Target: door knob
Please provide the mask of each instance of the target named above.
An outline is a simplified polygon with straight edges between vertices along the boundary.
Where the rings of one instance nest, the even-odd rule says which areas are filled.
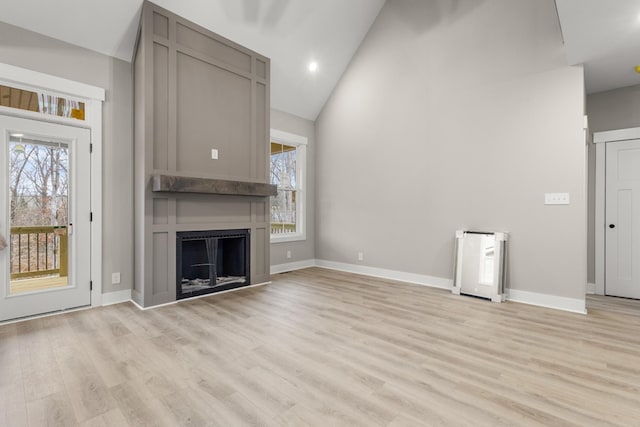
[[[609,228],[613,229],[614,227],[615,229],[615,224],[609,224]]]

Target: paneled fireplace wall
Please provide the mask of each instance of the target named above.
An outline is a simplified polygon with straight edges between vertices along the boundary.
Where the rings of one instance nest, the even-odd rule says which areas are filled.
[[[255,184],[268,184],[269,92],[270,60],[148,2],[144,2],[140,31],[134,62],[135,107],[135,278],[133,297],[136,302],[146,307],[176,300],[176,233],[186,231],[245,229],[250,230],[250,283],[255,284],[269,281],[269,198],[263,195],[203,194],[209,190],[201,188],[185,192],[175,192],[166,189],[154,190],[151,179],[157,175],[239,181]],[[212,150],[217,150],[218,159],[213,159]]]

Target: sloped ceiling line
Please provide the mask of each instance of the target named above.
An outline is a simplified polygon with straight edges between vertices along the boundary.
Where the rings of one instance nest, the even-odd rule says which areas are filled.
[[[272,62],[271,107],[308,119],[315,120],[328,97],[384,4],[384,0],[215,0],[153,0],[156,4],[225,37],[235,41],[270,58]],[[143,0],[93,0],[89,1],[67,0],[0,0],[1,20],[14,25],[57,39],[127,61],[131,60]],[[320,64],[317,73],[311,75],[306,67],[312,59]]]

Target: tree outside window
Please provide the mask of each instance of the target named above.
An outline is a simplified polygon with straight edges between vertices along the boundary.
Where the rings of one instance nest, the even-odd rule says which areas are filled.
[[[276,185],[277,189],[277,195],[271,197],[271,233],[282,235],[296,233],[296,200],[297,192],[296,169],[297,149],[293,146],[271,142],[271,184]]]

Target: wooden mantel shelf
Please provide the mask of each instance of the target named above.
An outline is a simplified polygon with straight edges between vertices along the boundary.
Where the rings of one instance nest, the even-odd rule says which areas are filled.
[[[180,176],[156,174],[158,175],[152,175],[152,192],[192,193],[228,195],[251,196],[274,196],[278,193],[275,185],[253,182],[236,181],[206,178],[199,178]]]

